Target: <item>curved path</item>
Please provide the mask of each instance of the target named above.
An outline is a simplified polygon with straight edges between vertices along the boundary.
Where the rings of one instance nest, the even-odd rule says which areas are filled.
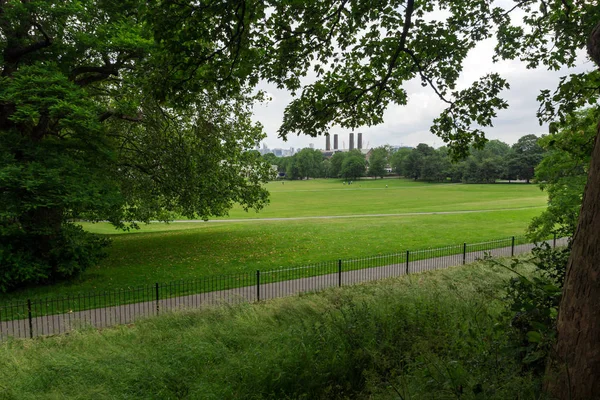
[[[209,220],[205,221],[201,220],[174,220],[169,223],[219,223],[276,221],[297,220],[326,219],[364,218],[375,217],[398,217],[409,216],[432,215],[446,215],[461,214],[484,213],[510,211],[547,208],[544,206],[532,206],[530,207],[507,208],[476,210],[439,211],[423,212],[393,213],[383,214],[357,214],[341,215],[319,216],[284,217],[258,218],[247,218],[229,219]],[[153,222],[162,222],[160,221],[150,221]]]
[[[66,313],[8,321],[0,321],[0,341],[9,337],[24,338],[58,334],[82,327],[88,326],[100,328],[123,324],[131,324],[137,320],[171,310],[197,308],[217,305],[245,303],[295,295],[302,293],[319,291],[330,287],[343,286],[403,275],[441,269],[473,262],[486,256],[505,257],[530,252],[534,245],[530,244],[493,248],[494,242],[485,242],[466,246],[465,251],[450,255],[435,256],[436,252],[445,248],[416,251],[412,252],[409,261],[400,253],[397,259],[384,266],[358,269],[361,264],[352,266],[352,262],[361,260],[346,260],[346,264],[335,273],[326,273],[321,275],[285,280],[269,279],[269,274],[280,274],[280,270],[260,272],[261,279],[255,283],[246,281],[239,287],[233,289],[209,291],[201,293],[177,296],[177,286],[167,287],[168,291],[174,289],[174,296],[155,300],[104,307]],[[567,238],[560,238],[555,243],[547,242],[551,245],[562,246],[567,245]],[[147,288],[152,298],[154,287]]]

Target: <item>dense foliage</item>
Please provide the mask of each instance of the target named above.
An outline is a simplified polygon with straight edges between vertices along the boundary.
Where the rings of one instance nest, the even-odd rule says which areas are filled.
[[[515,276],[511,279],[507,287],[505,298],[507,308],[503,317],[508,320],[511,327],[510,336],[514,356],[522,365],[522,370],[532,372],[538,376],[543,376],[546,366],[546,361],[555,343],[557,335],[556,323],[565,277],[567,263],[570,253],[570,247],[553,249],[545,242],[538,247],[534,248],[532,260],[536,268],[533,275],[523,274],[523,259],[514,259],[508,269],[514,272]],[[493,263],[501,265],[498,261]]]
[[[540,184],[540,188],[548,193],[548,208],[538,217],[534,218],[529,228],[530,235],[535,239],[540,239],[554,233],[560,236],[573,236],[575,232],[583,198],[596,131],[597,122],[600,118],[600,108],[590,108],[567,118],[565,123],[554,126],[556,130],[549,135],[542,138],[539,143],[546,151],[545,155],[535,172],[536,179]]]
[[[391,169],[395,175],[417,180],[444,182],[485,183],[493,183],[499,180],[523,180],[529,182],[545,151],[542,147],[537,144],[539,138],[533,134],[521,137],[512,147],[499,140],[488,141],[480,148],[470,148],[468,156],[459,161],[453,160],[447,147],[437,149],[422,143],[414,148],[405,147],[394,150],[388,145],[363,151],[355,150],[348,152],[337,152],[327,159],[320,150],[303,149],[292,157],[277,157],[271,153],[265,154],[264,159],[276,166],[287,179],[312,178],[356,178],[365,175],[376,178],[388,175],[387,168]],[[352,173],[348,173],[348,168],[344,169],[344,163],[348,164],[349,158],[353,158],[354,169]],[[364,159],[363,164],[358,159]]]
[[[187,55],[171,51],[171,42],[161,41],[157,25],[152,23],[153,11],[144,7],[143,2],[14,0],[0,2],[0,202],[0,291],[20,285],[67,277],[95,263],[101,255],[105,241],[86,234],[70,222],[74,219],[107,220],[119,227],[133,226],[140,221],[169,219],[172,212],[199,218],[225,214],[234,203],[259,208],[267,201],[267,194],[261,184],[266,178],[268,167],[258,155],[245,151],[264,137],[260,126],[250,122],[251,97],[235,82],[202,70],[203,76],[185,77],[179,67]],[[161,84],[166,70],[180,81],[180,85],[166,88]],[[213,43],[197,43],[196,47],[211,51]]]

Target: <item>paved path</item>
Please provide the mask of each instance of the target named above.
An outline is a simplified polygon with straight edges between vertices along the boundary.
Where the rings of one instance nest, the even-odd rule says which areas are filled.
[[[548,206],[534,206],[530,207],[508,208],[477,210],[438,211],[426,212],[393,213],[391,214],[359,214],[341,215],[319,216],[285,217],[261,218],[220,219],[216,220],[215,219],[206,221],[200,220],[179,220],[169,221],[172,223],[221,223],[244,222],[284,221],[321,219],[340,219],[357,218],[380,217],[401,217],[408,216],[431,215],[447,215],[460,214],[483,213],[522,210],[546,208]],[[150,221],[153,223],[158,223],[162,221]]]
[[[98,328],[133,323],[140,318],[151,316],[170,310],[193,308],[216,305],[244,303],[295,295],[300,293],[313,292],[336,286],[343,286],[401,275],[445,268],[475,261],[487,253],[496,257],[504,257],[511,256],[511,247],[504,247],[491,250],[479,250],[475,247],[467,252],[464,258],[462,253],[448,256],[428,258],[414,261],[410,260],[421,256],[425,257],[443,249],[424,250],[411,252],[408,265],[403,254],[398,257],[401,261],[386,266],[348,270],[343,272],[257,285],[253,284],[233,289],[208,292],[153,301],[120,305],[75,312],[32,318],[31,327],[28,319],[0,322],[0,340],[9,336],[23,338],[62,333],[84,326],[92,326]],[[515,246],[514,255],[530,252],[534,246],[529,244]],[[280,271],[261,272],[264,281],[269,279],[268,274],[282,273]],[[566,239],[560,239],[555,243],[559,246],[566,245]],[[346,269],[352,268],[352,259],[346,262]],[[473,246],[485,247],[485,242]]]

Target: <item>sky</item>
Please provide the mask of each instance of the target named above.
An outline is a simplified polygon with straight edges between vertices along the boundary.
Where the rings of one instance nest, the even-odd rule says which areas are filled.
[[[529,134],[541,135],[548,132],[548,126],[539,124],[536,114],[538,107],[536,99],[541,89],[555,90],[560,77],[573,72],[582,72],[593,68],[593,63],[582,53],[575,68],[571,70],[549,71],[542,69],[528,70],[521,61],[502,61],[495,63],[491,62],[495,42],[491,39],[479,43],[470,53],[465,61],[458,88],[465,87],[480,77],[492,72],[497,72],[509,82],[511,88],[500,95],[509,103],[509,108],[499,111],[493,127],[484,129],[487,138],[500,140],[512,145],[522,136]],[[404,87],[408,91],[409,99],[407,106],[390,106],[384,116],[384,123],[376,126],[356,128],[354,132],[363,132],[363,148],[370,148],[388,144],[394,146],[415,146],[420,143],[425,143],[437,148],[445,144],[442,140],[428,131],[434,119],[446,106],[429,87],[422,87],[419,78],[406,83]],[[262,123],[267,137],[261,144],[265,144],[270,148],[303,148],[312,143],[316,149],[325,149],[325,137],[289,136],[287,142],[278,137],[277,131],[282,121],[284,110],[293,97],[287,92],[279,90],[273,85],[263,83],[258,87],[271,95],[271,101],[256,105],[254,109],[254,120]],[[338,134],[341,148],[343,140],[348,148],[348,134],[352,131],[334,125],[330,131],[330,135]]]

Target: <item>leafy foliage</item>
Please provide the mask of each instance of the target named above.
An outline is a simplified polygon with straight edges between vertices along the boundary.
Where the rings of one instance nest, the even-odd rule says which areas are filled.
[[[364,175],[366,168],[366,164],[364,159],[361,155],[349,153],[344,159],[342,166],[341,172],[341,176],[346,179],[354,180]]]
[[[540,140],[541,146],[545,148],[547,152],[536,170],[536,178],[540,183],[540,188],[548,193],[548,206],[539,217],[534,218],[529,228],[529,234],[535,239],[540,239],[554,233],[560,236],[571,236],[575,233],[583,196],[583,192],[587,181],[587,175],[596,132],[597,121],[600,117],[600,110],[596,108],[590,108],[576,114],[573,118],[568,116],[565,124],[557,126],[558,130]]]
[[[544,373],[547,357],[552,350],[556,340],[556,325],[558,310],[561,298],[567,263],[570,253],[570,247],[565,248],[553,249],[546,243],[542,243],[539,247],[534,248],[532,261],[536,267],[536,273],[531,278],[518,272],[522,260],[514,259],[509,268],[518,275],[510,280],[505,297],[508,305],[503,318],[510,320],[511,332],[511,339],[515,356],[522,364],[523,370],[531,371],[540,376]]]
[[[257,155],[246,151],[264,136],[261,126],[250,121],[250,111],[253,99],[246,89],[231,83],[228,97],[222,97],[227,83],[210,86],[204,78],[202,91],[188,92],[197,81],[178,76],[187,84],[178,86],[179,92],[166,92],[156,81],[161,73],[177,64],[183,55],[169,53],[149,22],[149,10],[139,1],[112,2],[81,0],[72,2],[32,0],[3,2],[0,17],[0,69],[0,196],[3,206],[0,212],[1,289],[71,276],[99,260],[103,243],[69,224],[71,219],[108,220],[120,227],[135,227],[139,221],[168,220],[174,212],[192,217],[207,218],[212,215],[224,215],[235,202],[246,208],[260,208],[267,202],[267,193],[262,186],[269,172],[268,166]]]
[[[379,177],[384,178],[382,177],[387,174],[385,169],[388,164],[388,159],[390,150],[387,146],[382,146],[377,148],[372,149],[368,162],[368,175],[376,178]]]

